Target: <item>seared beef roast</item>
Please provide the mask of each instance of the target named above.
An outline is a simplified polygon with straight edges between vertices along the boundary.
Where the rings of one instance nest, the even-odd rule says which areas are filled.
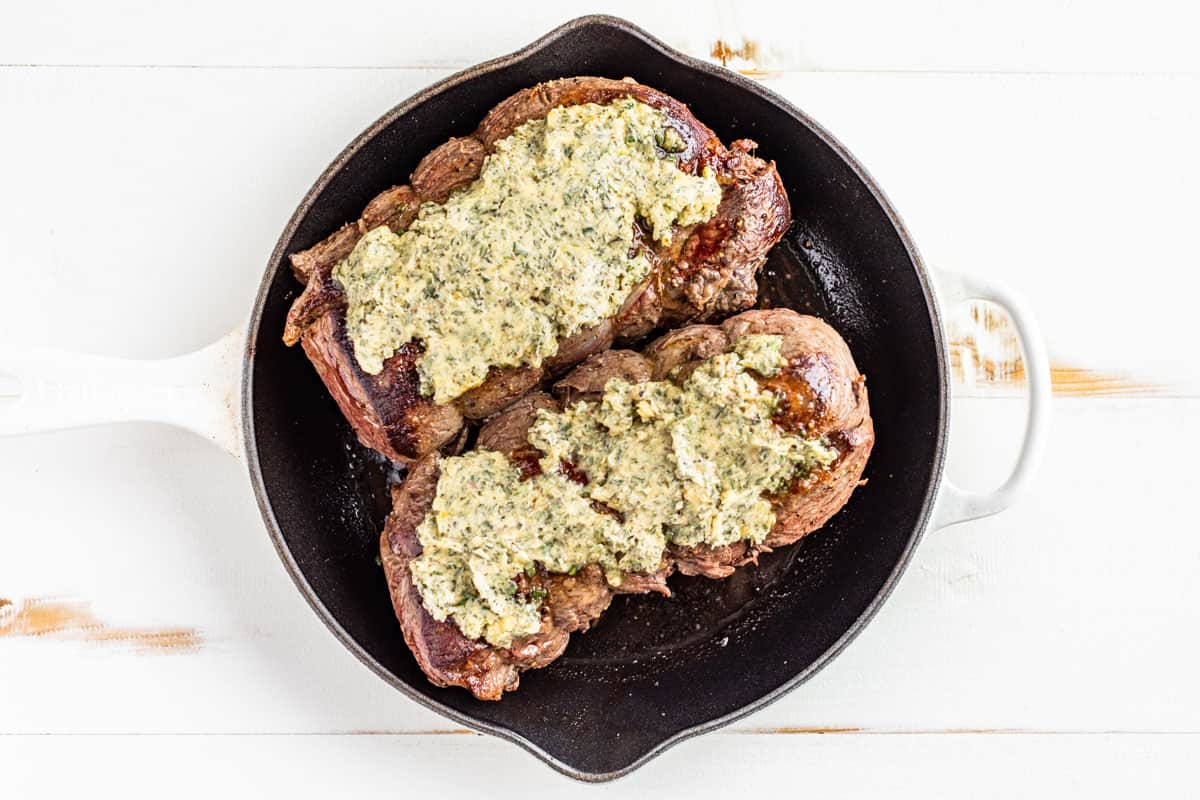
[[[818,319],[782,309],[743,312],[719,325],[695,325],[671,332],[652,343],[643,354],[614,350],[594,355],[554,385],[552,394],[538,392],[522,397],[482,427],[476,446],[506,453],[528,476],[538,472],[541,453],[528,444],[527,433],[539,409],[557,410],[564,404],[598,397],[610,377],[636,382],[670,377],[677,382],[702,360],[732,350],[737,339],[746,334],[779,334],[786,364],[776,376],[762,379],[761,385],[780,396],[775,422],[789,432],[809,437],[827,437],[839,453],[831,466],[796,481],[771,500],[777,521],[763,544],[736,543],[722,547],[669,547],[662,569],[650,574],[629,574],[617,589],[610,588],[601,569],[592,564],[573,575],[539,573],[516,577],[523,589],[540,588],[545,592],[541,629],[503,649],[466,638],[450,620],[439,622],[430,617],[412,580],[408,563],[422,553],[416,530],[433,503],[438,484],[438,456],[429,455],[414,463],[405,481],[393,490],[394,507],[381,538],[382,558],[393,602],[405,639],[426,674],[435,685],[467,687],[478,699],[496,700],[517,686],[521,670],[543,667],[564,652],[570,633],[586,630],[608,606],[615,593],[669,592],[665,581],[672,571],[721,579],[769,549],[790,544],[827,522],[846,502],[859,483],[875,438],[865,384],[845,343],[834,330]]]
[[[494,414],[542,382],[617,341],[633,340],[661,327],[718,319],[753,305],[757,292],[756,275],[768,252],[790,224],[790,208],[775,165],[753,156],[754,142],[740,139],[727,148],[679,102],[635,81],[582,77],[549,82],[515,94],[494,108],[470,137],[452,139],[425,156],[410,176],[410,184],[388,189],[370,202],[359,220],[349,223],[312,248],[291,256],[293,273],[306,287],[290,309],[284,339],[290,345],[299,341],[362,443],[396,461],[411,462],[451,442],[467,420],[480,420]],[[486,381],[448,404],[436,405],[420,394],[416,362],[422,352],[420,342],[409,342],[386,361],[380,374],[372,375],[361,370],[345,327],[346,299],[331,272],[366,232],[383,224],[400,233],[412,223],[422,202],[444,202],[451,193],[470,184],[478,176],[485,156],[518,126],[559,106],[608,102],[629,96],[663,112],[682,138],[679,167],[692,175],[711,167],[723,191],[716,216],[702,224],[673,232],[670,245],[644,241],[653,265],[651,274],[632,292],[616,316],[559,342],[557,354],[540,367],[492,368]]]

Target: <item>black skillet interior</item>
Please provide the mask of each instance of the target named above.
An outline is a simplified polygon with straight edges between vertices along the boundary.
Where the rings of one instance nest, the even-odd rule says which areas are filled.
[[[744,79],[680,56],[622,20],[587,18],[566,25],[519,54],[469,71],[395,109],[357,140],[318,182],[280,239],[259,299],[246,384],[252,472],[268,524],[298,585],[335,634],[380,675],[407,694],[465,724],[513,739],[568,774],[591,781],[624,773],[668,744],[758,707],[806,678],[847,642],[886,594],[922,530],[940,469],[945,388],[938,323],[912,246],[879,193],[836,143],[791,107]],[[462,689],[438,689],[426,681],[402,639],[376,558],[378,533],[386,508],[387,467],[362,450],[299,348],[286,349],[280,339],[287,308],[299,289],[285,265],[286,254],[309,246],[358,213],[376,193],[405,179],[419,157],[450,136],[469,133],[489,108],[508,95],[538,82],[569,75],[631,76],[681,99],[726,142],[746,136],[759,142],[761,156],[777,161],[797,220],[764,268],[760,305],[784,305],[823,316],[845,336],[868,382],[878,441],[867,470],[868,483],[824,529],[724,581],[673,578],[674,598],[620,597],[595,630],[574,637],[566,655],[548,668],[524,674],[519,690],[497,703],[476,702]]]

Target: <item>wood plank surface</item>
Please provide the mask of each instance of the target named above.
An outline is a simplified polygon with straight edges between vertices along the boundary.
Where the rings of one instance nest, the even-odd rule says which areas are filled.
[[[708,2],[586,2],[579,0],[527,4],[471,3],[433,13],[425,3],[351,0],[334,6],[314,0],[299,0],[285,4],[213,0],[200,6],[177,1],[129,0],[89,3],[72,0],[42,0],[0,29],[2,63],[27,64],[252,66],[461,67],[517,49],[562,22],[592,12],[622,16],[691,54],[708,58],[725,50],[732,66],[764,70],[1012,72],[1197,72],[1200,61],[1193,39],[1199,14],[1194,3],[1160,0],[1134,4],[1113,0],[1077,3],[1066,0],[1014,0],[959,4],[920,0],[903,3],[867,0],[833,3],[816,0],[712,0]]]
[[[230,796],[391,798],[423,794],[452,797],[484,792],[498,800],[527,797],[534,787],[564,796],[689,798],[798,794],[830,798],[867,797],[977,798],[981,800],[1010,800],[1014,797],[1173,797],[1192,780],[1197,736],[1137,735],[804,735],[774,736],[717,734],[685,742],[627,778],[606,786],[582,787],[536,763],[532,757],[494,739],[476,736],[266,736],[18,737],[0,743],[13,758],[0,771],[0,790],[29,800],[93,794],[98,786],[118,787],[127,796],[171,796],[182,800]]]
[[[928,535],[892,599],[858,640],[811,683],[725,732],[688,742],[607,791],[691,797],[754,791],[867,797],[1160,796],[1189,785],[1200,726],[1200,649],[1196,642],[1200,532],[1190,508],[1200,439],[1200,367],[1191,320],[1200,281],[1193,231],[1200,206],[1200,56],[1192,41],[1200,15],[1194,3],[827,3],[615,4],[474,5],[458,14],[398,3],[185,4],[51,2],[24,5],[0,27],[0,232],[5,238],[0,340],[130,357],[166,357],[205,345],[243,320],[274,241],[305,189],[348,140],[395,103],[458,68],[518,47],[549,26],[592,9],[626,15],[691,53],[749,72],[808,112],[844,142],[887,189],[929,264],[1002,280],[1026,294],[1039,315],[1054,364],[1056,400],[1044,470],[1023,503],[1000,516]],[[164,426],[126,425],[0,441],[0,797],[56,797],[119,787],[127,795],[378,795],[412,791],[501,796],[574,787],[510,745],[464,732],[392,691],[341,647],[304,604],[276,558],[239,465],[206,443]],[[1022,368],[1004,315],[978,303],[948,311],[956,382],[949,478],[977,489],[997,484],[1011,463],[1022,418]]]

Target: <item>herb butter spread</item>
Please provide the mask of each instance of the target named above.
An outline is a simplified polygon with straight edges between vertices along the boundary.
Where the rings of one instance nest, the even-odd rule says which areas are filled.
[[[777,373],[784,361],[779,336],[749,335],[737,341],[735,351],[706,360],[681,383],[654,381],[632,384],[616,378],[609,381],[599,402],[581,402],[560,413],[541,411],[529,432],[529,441],[544,453],[541,474],[522,481],[519,469],[499,453],[483,451],[442,459],[436,499],[417,531],[424,552],[409,565],[426,608],[438,621],[452,617],[464,634],[503,647],[540,627],[540,597],[520,598],[514,580],[522,571],[532,574],[538,564],[551,573],[567,573],[589,564],[601,565],[610,583],[619,586],[624,572],[657,571],[668,544],[718,546],[741,540],[761,543],[776,522],[766,494],[783,490],[793,479],[828,466],[838,455],[828,442],[788,434],[772,422],[778,399],[760,386],[748,369],[768,377]],[[571,481],[559,469],[564,460],[587,474],[586,486]],[[596,501],[618,514],[596,510]]]
[[[483,382],[490,366],[538,365],[557,352],[558,340],[614,315],[652,266],[645,255],[634,249],[634,219],[643,219],[656,241],[667,242],[673,225],[693,225],[712,218],[722,193],[711,171],[695,177],[680,170],[672,153],[681,150],[682,140],[661,112],[627,97],[607,105],[585,104],[552,109],[545,118],[523,123],[488,156],[476,181],[441,204],[424,203],[411,227],[399,235],[382,226],[367,233],[333,271],[348,300],[346,324],[361,369],[374,375],[397,349],[413,339],[423,343],[424,352],[417,362],[422,394],[444,404]]]

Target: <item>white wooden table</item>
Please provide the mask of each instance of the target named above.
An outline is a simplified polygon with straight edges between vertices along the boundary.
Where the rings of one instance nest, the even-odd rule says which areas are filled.
[[[1038,312],[1057,369],[1053,431],[1040,477],[1023,504],[1000,516],[928,536],[891,601],[846,653],[799,691],[724,731],[687,742],[597,795],[726,796],[766,789],[820,797],[1194,794],[1200,733],[1200,527],[1195,516],[1200,438],[1200,365],[1194,321],[1200,215],[1200,19],[1195,4],[1011,0],[996,4],[786,2],[778,5],[719,1],[672,8],[629,2],[608,7],[686,50],[749,70],[825,124],[857,154],[891,195],[929,263],[1003,280],[1025,292]],[[127,425],[0,440],[0,633],[0,797],[207,796],[219,793],[309,796],[528,796],[531,791],[583,791],[512,745],[461,731],[385,686],[331,637],[293,589],[266,537],[240,465],[204,442],[163,426]],[[203,346],[242,320],[276,236],[312,179],[360,129],[402,98],[456,69],[518,47],[565,19],[599,8],[581,3],[253,3],[59,2],[6,5],[0,29],[0,230],[3,240],[0,339],[130,357],[163,357]],[[1020,378],[1003,323],[982,324],[961,308],[954,317],[959,369],[950,476],[981,489],[1005,473],[1021,424]]]

